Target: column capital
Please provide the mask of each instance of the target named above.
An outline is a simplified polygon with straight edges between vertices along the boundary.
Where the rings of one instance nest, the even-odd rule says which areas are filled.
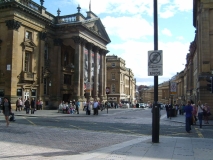
[[[92,49],[94,45],[93,43],[89,43],[89,41],[86,45],[86,46],[88,50],[92,50]]]
[[[80,44],[81,42],[81,37],[79,36],[73,36],[72,38],[75,43]]]
[[[18,30],[20,27],[22,23],[18,21],[14,20],[7,20],[5,21],[6,23],[7,28],[8,26],[8,30],[14,30],[18,31]]]
[[[104,49],[101,49],[99,50],[100,54],[106,55],[109,51]]]
[[[63,40],[59,38],[57,38],[53,40],[54,42],[54,46],[61,46],[63,42]]]
[[[81,43],[82,46],[86,46],[87,42],[88,41],[82,38]]]
[[[92,48],[95,53],[97,53],[100,49],[101,48],[97,46],[93,46],[93,48]]]

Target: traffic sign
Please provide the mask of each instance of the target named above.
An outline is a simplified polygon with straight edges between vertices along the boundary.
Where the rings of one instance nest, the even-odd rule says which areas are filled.
[[[163,74],[163,51],[161,50],[155,50],[153,51],[148,51],[148,76],[162,76]]]
[[[177,93],[177,83],[175,82],[170,82],[170,94],[173,95]]]

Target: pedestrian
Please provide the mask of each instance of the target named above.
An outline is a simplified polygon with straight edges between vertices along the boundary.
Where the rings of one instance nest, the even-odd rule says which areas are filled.
[[[78,100],[75,105],[76,105],[76,109],[78,115],[79,114],[80,102]]]
[[[58,111],[59,114],[60,110],[64,111],[63,110],[63,101],[61,101],[61,103],[59,104]]]
[[[169,105],[167,104],[165,105],[167,116],[168,119],[169,117]]]
[[[43,108],[43,102],[44,101],[40,100],[40,110],[44,109]]]
[[[29,98],[27,98],[27,100],[25,102],[26,114],[29,114],[30,106]]]
[[[83,111],[86,111],[87,103],[85,100],[83,103]]]
[[[169,104],[169,116],[170,120],[172,116],[172,110],[173,108],[171,104]]]
[[[93,102],[94,115],[98,115],[98,101],[96,99],[94,103]]]
[[[22,98],[20,98],[19,102],[20,106],[19,104],[19,108],[22,112],[23,108],[23,103]]]
[[[211,115],[210,111],[210,107],[206,104],[208,103],[205,103],[203,111],[204,121],[205,124],[209,124],[209,116]]]
[[[197,108],[197,115],[199,122],[200,128],[202,128],[202,124],[203,114],[203,104],[202,106],[201,101],[198,101]]]
[[[193,109],[192,114],[192,118],[193,124],[195,124],[196,126],[197,116],[197,108],[195,104],[192,104]]]
[[[16,102],[16,111],[18,111],[19,110],[20,112],[20,107],[19,109],[20,103],[20,98],[18,98]]]
[[[39,98],[36,102],[36,110],[39,110],[39,107],[40,103]]]
[[[87,100],[86,109],[86,115],[90,115],[92,107],[91,108],[92,104],[89,100]]]
[[[34,98],[32,98],[31,102],[30,106],[31,104],[31,114],[34,114],[35,108],[35,102]]]
[[[4,116],[5,116],[6,124],[7,128],[9,125],[9,118],[11,111],[11,104],[9,100],[7,99],[9,98],[4,97],[3,108],[2,108]]]
[[[185,107],[185,114],[186,112],[185,118],[186,116],[185,125],[186,125],[185,128],[188,133],[190,133],[191,129],[192,119],[192,115],[193,107],[191,105],[191,101],[188,101],[187,105]]]

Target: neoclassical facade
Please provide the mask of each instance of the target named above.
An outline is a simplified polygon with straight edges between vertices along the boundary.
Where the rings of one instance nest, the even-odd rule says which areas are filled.
[[[107,87],[111,88],[110,89],[110,93],[108,96],[108,100],[112,102],[120,103],[122,101],[127,101],[133,103],[135,103],[136,97],[135,99],[136,85],[136,81],[134,77],[133,71],[129,68],[126,68],[125,64],[125,60],[115,55],[108,55],[107,57],[106,55],[107,71]]]
[[[83,101],[85,100],[85,91],[87,91],[87,98],[107,99],[105,91],[106,85],[106,55],[108,52],[106,45],[110,43],[110,39],[100,19],[89,9],[85,18],[80,12],[80,6],[77,7],[77,13],[64,16],[60,16],[60,10],[57,11],[57,17],[48,12],[43,5],[43,0],[38,4],[30,0],[15,0],[13,1],[0,1],[0,62],[0,96],[4,96],[9,97],[12,103],[15,103],[16,99],[22,97],[23,99],[32,98],[43,100],[46,107],[57,107],[60,100],[68,101],[73,99]]]

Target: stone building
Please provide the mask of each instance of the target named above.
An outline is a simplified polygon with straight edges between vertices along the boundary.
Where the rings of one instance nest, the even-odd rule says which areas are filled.
[[[89,9],[86,17],[81,14],[81,7],[77,6],[77,13],[63,16],[60,15],[60,10],[57,11],[57,17],[48,12],[43,5],[43,0],[38,4],[30,0],[12,0],[10,1],[0,0],[0,75],[0,95],[9,97],[13,104],[19,96],[25,99],[31,97],[38,99],[42,99],[45,103],[46,107],[57,106],[60,100],[66,101],[75,99],[81,101],[85,100],[84,94],[86,87],[89,92],[89,98],[95,98],[102,99],[106,98],[105,88],[106,86],[106,55],[108,52],[106,45],[110,43],[110,39],[100,19]]]
[[[135,103],[135,94],[136,80],[134,79],[134,75],[131,69],[125,67],[125,60],[114,55],[108,55],[107,57],[106,55],[107,71],[107,85],[110,89],[110,93],[108,96],[108,100],[114,102],[120,103],[122,101],[127,101],[133,103]]]

